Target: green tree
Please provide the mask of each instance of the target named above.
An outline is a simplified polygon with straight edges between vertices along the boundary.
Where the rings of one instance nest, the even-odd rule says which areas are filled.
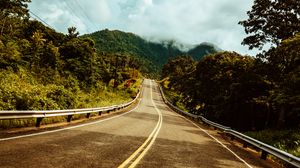
[[[251,10],[247,12],[249,17],[247,20],[241,21],[238,23],[245,27],[245,32],[250,35],[243,40],[242,44],[248,45],[250,49],[257,48],[262,48],[266,43],[270,43],[275,45],[279,45],[282,41],[291,37],[295,35],[300,29],[300,1],[298,0],[255,0]]]
[[[26,8],[28,7],[27,3],[31,2],[31,0],[0,0],[0,35],[11,33],[16,31],[15,27],[20,26],[18,25],[22,24],[23,20],[24,19],[28,20],[29,16],[29,10]],[[21,20],[15,20],[17,19],[23,19]]]
[[[65,61],[64,66],[64,70],[70,72],[68,73],[74,74],[81,83],[84,88],[88,86],[90,86],[95,83],[94,73],[95,63],[96,51],[95,53],[94,43],[91,39],[87,39],[73,38],[61,46],[60,45],[59,51],[61,55],[61,59]]]
[[[173,88],[178,91],[183,92],[186,90],[187,84],[182,81],[189,81],[188,78],[190,78],[191,74],[195,71],[196,67],[196,61],[194,61],[192,57],[188,56],[180,56],[170,60],[169,61],[168,63],[164,65],[162,72],[162,77],[164,78],[168,77],[170,82],[169,85],[170,88]]]
[[[29,40],[31,39],[28,37],[32,37],[35,32],[39,32],[38,31],[43,33],[43,37],[49,41],[49,42],[52,41],[55,46],[59,46],[60,45],[64,42],[65,42],[64,37],[65,39],[65,35],[61,33],[56,32],[56,31],[48,27],[47,27],[40,22],[36,20],[29,20],[25,26],[24,24],[24,27],[22,31],[23,35],[19,38],[23,38]]]
[[[0,70],[2,69],[6,69],[7,67],[11,67],[16,68],[19,63],[20,63],[21,59],[21,53],[18,45],[17,42],[13,41],[10,41],[5,44],[0,40]]]
[[[76,27],[72,27],[68,28],[68,30],[67,39],[70,40],[74,38],[77,38],[79,34],[79,33],[76,29]]]
[[[167,64],[164,65],[162,72],[162,76],[163,78],[168,79],[169,83],[168,85],[169,89],[176,93],[172,96],[173,102],[177,105],[182,106],[182,104],[186,104],[186,108],[189,109],[190,112],[195,113],[194,106],[191,101],[192,101],[191,98],[194,91],[194,75],[195,77],[194,70],[195,72],[197,62],[193,60],[193,58],[189,56],[180,56],[173,59],[169,60]]]
[[[275,115],[277,116],[276,121],[277,121],[276,125],[279,129],[285,126],[291,126],[296,127],[300,120],[300,105],[300,94],[299,90],[300,82],[299,84],[300,76],[300,52],[300,34],[297,35],[284,41],[276,48],[274,48],[266,53],[265,56],[268,61],[268,74],[269,78],[273,81],[275,86],[273,90],[271,99],[274,110]]]
[[[0,7],[1,15],[2,19],[4,17],[14,16],[23,17],[28,17],[28,12],[30,11],[26,8],[28,7],[27,3],[31,2],[31,0],[1,0],[0,3]]]
[[[268,96],[268,84],[263,77],[255,72],[256,66],[256,62],[254,58],[247,56],[241,56],[240,54],[233,52],[224,52],[208,56],[201,60],[199,62],[194,73],[194,79],[190,94],[191,99],[195,109],[197,109],[197,106],[202,105],[199,109],[205,116],[219,122],[233,127],[237,129],[248,129],[258,127],[264,124],[258,123],[257,120],[262,121],[267,114],[256,114],[254,108],[258,105],[256,100],[261,99],[265,96]]]

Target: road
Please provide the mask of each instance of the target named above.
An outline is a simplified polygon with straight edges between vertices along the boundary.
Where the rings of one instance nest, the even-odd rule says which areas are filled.
[[[130,111],[110,117],[74,126],[67,127],[39,133],[32,133],[28,135],[16,136],[9,139],[0,139],[0,167],[26,167],[30,168],[39,167],[133,167],[147,167],[151,168],[160,167],[215,167],[219,168],[224,167],[268,167],[262,160],[249,154],[247,151],[240,149],[225,141],[219,139],[218,134],[199,126],[180,116],[168,108],[163,102],[156,83],[150,80],[145,80],[141,99],[136,108]]]

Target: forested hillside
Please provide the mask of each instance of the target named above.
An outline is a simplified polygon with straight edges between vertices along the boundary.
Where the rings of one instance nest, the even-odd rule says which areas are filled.
[[[94,40],[96,45],[97,51],[100,53],[118,53],[122,55],[126,55],[135,58],[139,62],[142,72],[149,74],[156,77],[161,70],[163,65],[170,59],[182,55],[189,55],[198,60],[202,58],[203,56],[221,51],[212,44],[204,43],[197,45],[193,47],[188,51],[182,51],[175,41],[171,40],[162,41],[159,43],[148,41],[132,33],[128,33],[116,30],[110,30],[106,29],[90,34],[85,35],[82,37],[88,37]]]
[[[88,35],[80,36],[75,27],[68,28],[68,34],[62,34],[36,20],[31,19],[27,7],[31,0],[21,0],[19,1],[1,1],[0,26],[0,106],[0,110],[25,110],[40,109],[38,110],[77,108],[96,106],[102,101],[106,94],[115,93],[114,99],[119,100],[127,100],[130,96],[136,94],[136,89],[130,85],[136,86],[136,81],[141,75],[139,71],[142,71],[144,75],[157,76],[163,65],[167,62],[169,58],[173,58],[179,55],[190,54],[196,58],[200,59],[203,55],[216,52],[214,45],[201,44],[189,53],[181,51],[176,45],[174,41],[166,41],[159,43],[150,42],[134,34],[117,31],[102,30]],[[124,88],[124,82],[131,84],[125,86],[129,88]]]
[[[113,53],[109,54],[100,54],[96,52],[95,43],[92,39],[79,37],[75,27],[68,28],[68,34],[59,33],[52,29],[35,20],[30,19],[27,7],[28,0],[21,0],[19,1],[1,1],[0,6],[0,91],[0,110],[34,110],[67,109],[74,108],[95,107],[123,102],[128,100],[137,93],[138,82],[140,75],[137,62],[125,56]],[[123,86],[126,81],[127,85]]]
[[[163,66],[162,77],[167,78],[169,89],[173,90],[179,93],[182,103],[184,103],[188,109],[195,113],[202,114],[221,123],[240,129],[249,130],[253,129],[258,130],[265,128],[299,127],[300,119],[300,43],[299,27],[293,27],[296,23],[300,26],[300,20],[298,13],[292,15],[289,21],[294,24],[281,27],[275,23],[281,22],[277,18],[287,17],[281,11],[297,10],[300,4],[297,0],[297,3],[292,4],[286,3],[271,3],[264,7],[260,2],[255,2],[251,13],[249,12],[249,19],[241,22],[249,36],[244,39],[243,44],[249,45],[250,49],[255,47],[260,48],[265,45],[272,43],[273,47],[257,55],[256,57],[244,56],[235,52],[221,52],[209,55],[198,61],[187,56],[175,58]],[[266,20],[265,16],[260,13],[261,8],[265,10],[273,17]],[[257,21],[264,20],[263,27],[257,27]],[[268,29],[275,26],[280,27],[280,29]],[[274,8],[275,12],[267,10]],[[285,29],[291,30],[287,34]],[[289,6],[288,10],[285,6]],[[264,38],[268,40],[261,40]]]
[[[242,44],[248,45],[250,49],[255,48],[263,48],[263,46],[273,44],[270,49],[262,52],[255,57],[244,56],[235,52],[223,52],[206,56],[205,58],[199,61],[195,61],[190,57],[180,57],[169,61],[164,67],[162,73],[165,90],[176,105],[192,113],[202,115],[209,119],[241,131],[262,131],[249,133],[253,137],[290,152],[298,156],[300,156],[300,83],[300,36],[299,27],[300,23],[299,12],[300,1],[291,1],[287,2],[275,1],[255,1],[252,10],[248,12],[249,19],[239,23],[245,27],[245,31],[249,36],[245,38]],[[282,18],[286,19],[286,24],[282,25]]]

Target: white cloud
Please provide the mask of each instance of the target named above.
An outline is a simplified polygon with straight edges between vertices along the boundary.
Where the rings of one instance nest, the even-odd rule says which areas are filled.
[[[101,22],[108,22],[111,18],[111,10],[109,5],[107,1],[108,0],[96,0],[98,1],[92,0],[85,0],[83,4],[85,8],[84,9],[88,16],[92,21]]]
[[[175,39],[188,44],[198,44],[205,41],[213,43],[225,50],[234,50],[244,54],[251,54],[256,52],[248,52],[247,47],[239,45],[244,37],[246,37],[242,26],[238,25],[238,21],[242,20],[247,18],[246,11],[251,9],[252,1],[230,0],[173,0],[80,0],[70,1],[66,0],[62,1],[58,0],[44,0],[42,1],[33,1],[30,8],[52,25],[59,31],[66,32],[67,28],[72,24],[77,27],[81,34],[95,31],[106,28],[113,29],[118,29],[135,33],[147,38],[157,40],[168,38],[169,39]]]

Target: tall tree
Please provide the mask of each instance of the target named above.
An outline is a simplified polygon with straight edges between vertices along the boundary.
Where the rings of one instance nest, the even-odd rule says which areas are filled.
[[[74,38],[78,37],[79,33],[76,29],[76,27],[70,27],[69,29],[68,27],[68,32],[67,36],[69,40]]]
[[[31,0],[0,0],[0,4],[1,18],[4,17],[12,16],[25,17],[25,16],[27,17],[29,16],[28,12],[30,11],[26,8],[28,7],[27,3],[31,2]]]
[[[181,81],[188,81],[187,78],[189,78],[191,73],[192,74],[195,71],[196,67],[196,61],[194,61],[192,57],[188,56],[180,56],[170,60],[169,61],[168,63],[164,65],[162,72],[162,77],[169,77],[170,82],[169,87],[174,87],[175,90],[182,91],[187,89],[184,87],[188,86],[183,82]]]
[[[15,21],[16,17],[18,19],[28,19],[29,17],[29,10],[26,8],[28,7],[27,3],[31,2],[31,0],[0,0],[0,35],[3,35],[5,30],[9,30],[11,32],[16,24],[16,23],[21,21]]]
[[[194,73],[194,81],[190,89],[194,92],[190,92],[192,102],[189,104],[194,105],[195,110],[202,103],[202,107],[198,109],[207,117],[229,126],[239,129],[249,129],[258,125],[256,123],[260,116],[267,115],[262,113],[258,115],[255,112],[252,107],[257,106],[256,99],[261,99],[262,96],[268,95],[267,85],[264,80],[260,75],[255,73],[255,59],[248,56],[241,56],[240,54],[233,52],[224,52],[208,56],[201,60],[199,62]]]
[[[300,83],[300,33],[294,37],[284,41],[276,48],[269,51],[265,54],[268,60],[268,64],[269,68],[268,75],[272,81],[276,84],[271,99],[273,103],[273,107],[276,115],[277,115],[277,127],[279,128],[286,125],[291,126],[295,126],[299,123],[300,117],[300,94],[299,89]]]
[[[244,45],[248,45],[249,49],[258,48],[262,49],[265,44],[270,43],[276,46],[280,44],[281,41],[287,39],[295,34],[300,31],[300,0],[255,0],[251,10],[247,12],[249,17],[247,20],[241,21],[238,23],[245,27],[245,32],[250,35],[244,39],[242,43]]]
[[[59,51],[61,55],[62,59],[66,61],[64,66],[64,70],[74,74],[81,83],[83,87],[90,86],[95,82],[94,76],[95,60],[96,55],[95,48],[94,49],[95,44],[92,40],[87,38],[83,39],[79,38],[74,38],[61,46],[60,45]]]

